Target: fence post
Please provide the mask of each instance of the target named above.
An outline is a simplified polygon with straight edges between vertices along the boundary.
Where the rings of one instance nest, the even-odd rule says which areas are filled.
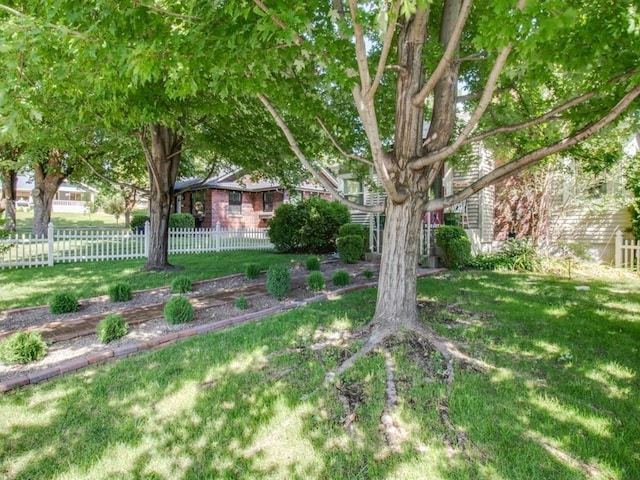
[[[48,227],[47,233],[48,247],[48,266],[54,266],[54,226],[52,222],[49,222]]]
[[[615,268],[622,268],[622,249],[623,237],[621,229],[617,229],[615,235]]]
[[[220,253],[221,249],[221,225],[219,221],[217,221],[215,227],[215,251]]]
[[[147,260],[149,257],[149,245],[150,241],[149,237],[150,233],[150,222],[147,220],[144,225],[144,255]]]

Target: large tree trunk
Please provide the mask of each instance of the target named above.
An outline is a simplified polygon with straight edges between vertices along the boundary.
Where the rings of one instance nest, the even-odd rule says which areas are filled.
[[[177,268],[168,263],[168,240],[169,220],[174,193],[174,186],[181,157],[182,137],[168,127],[155,124],[149,126],[150,136],[150,148],[148,148],[144,132],[140,136],[145,151],[145,155],[150,174],[151,191],[150,196],[150,225],[149,254],[144,269],[147,270],[160,271]]]
[[[63,154],[59,151],[53,150],[48,152],[46,162],[34,162],[34,189],[32,194],[34,209],[33,234],[39,236],[46,236],[48,231],[48,225],[51,220],[52,205],[59,187],[71,172],[63,167]]]
[[[2,170],[2,199],[4,202],[5,223],[4,228],[15,232],[16,224],[16,191],[17,173],[13,170]]]

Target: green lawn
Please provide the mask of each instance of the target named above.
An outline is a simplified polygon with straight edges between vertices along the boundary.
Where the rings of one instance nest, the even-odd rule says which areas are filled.
[[[114,216],[99,212],[94,213],[52,213],[51,222],[58,227],[114,227],[123,226],[123,215],[117,223]],[[17,228],[22,229],[31,229],[33,226],[33,210],[24,210],[18,209],[16,217]]]
[[[0,397],[0,477],[10,479],[151,478],[155,479],[256,478],[388,479],[640,479],[640,282],[639,278],[584,280],[504,273],[468,272],[418,281],[426,320],[439,332],[488,365],[482,372],[458,364],[448,397],[442,357],[412,341],[389,344],[390,359],[381,350],[363,358],[334,385],[325,385],[324,375],[358,347],[360,342],[338,341],[339,334],[366,324],[375,307],[375,291],[358,292],[227,331],[193,338],[172,346],[92,368]],[[394,429],[381,427],[390,360],[399,401],[390,413]],[[344,422],[351,418],[351,433]],[[590,286],[588,292],[575,286]]]

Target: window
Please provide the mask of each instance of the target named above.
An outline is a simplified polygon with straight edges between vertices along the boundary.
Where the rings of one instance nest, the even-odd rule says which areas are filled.
[[[263,192],[263,211],[266,212],[272,212],[273,210],[273,205],[274,193],[272,192]]]
[[[82,193],[73,192],[69,192],[68,194],[68,198],[66,198],[70,201],[82,201]]]
[[[228,214],[234,216],[242,216],[242,193],[235,191],[229,191],[229,199]]]
[[[344,195],[346,199],[358,204],[364,204],[363,182],[352,179],[343,179],[343,185]]]
[[[205,193],[204,189],[199,191],[193,192],[191,194],[191,214],[195,217],[200,219],[204,218],[205,212]]]

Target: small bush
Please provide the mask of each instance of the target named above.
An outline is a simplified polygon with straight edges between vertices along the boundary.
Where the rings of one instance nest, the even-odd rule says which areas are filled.
[[[291,281],[289,269],[286,265],[278,264],[270,266],[267,272],[267,279],[266,286],[269,294],[279,299],[283,298],[290,290],[291,286]]]
[[[246,278],[249,279],[254,279],[259,277],[261,273],[261,269],[259,265],[254,263],[255,264],[250,264],[246,266],[245,273]]]
[[[195,218],[192,214],[186,213],[175,213],[170,215],[169,222],[169,229],[191,229],[195,228]]]
[[[339,287],[344,286],[346,286],[350,284],[350,277],[349,273],[345,270],[339,270],[334,273],[334,274],[332,278],[332,281],[334,285]]]
[[[499,270],[532,271],[539,271],[542,263],[539,255],[534,245],[527,240],[508,239],[499,250],[491,254],[479,255],[469,262],[469,267],[480,270]]]
[[[234,304],[236,308],[242,310],[246,310],[248,307],[248,302],[246,298],[242,295],[235,299],[235,300]]]
[[[339,229],[338,234],[338,238],[350,235],[358,235],[362,237],[363,241],[363,248],[362,253],[360,258],[363,258],[365,254],[369,251],[369,227],[365,225],[353,223],[348,223],[343,225]]]
[[[49,303],[50,312],[53,314],[61,314],[65,313],[74,312],[78,310],[78,302],[77,297],[73,294],[69,292],[58,292],[53,295]]]
[[[46,354],[47,347],[40,333],[32,332],[18,331],[9,337],[0,344],[0,362],[8,364],[23,364],[39,360]]]
[[[459,269],[468,265],[471,260],[471,244],[464,229],[457,226],[444,225],[437,228],[435,233],[436,243],[441,250],[441,254],[440,258],[445,267],[453,269]]]
[[[320,291],[324,289],[325,285],[325,280],[323,274],[319,271],[312,271],[307,278],[307,285],[310,291]]]
[[[142,233],[144,229],[145,223],[150,220],[150,217],[147,215],[134,214],[131,219],[130,226],[132,231]]]
[[[309,257],[306,261],[306,269],[309,271],[316,271],[320,270],[320,261],[318,257],[314,256],[313,257]]]
[[[96,333],[99,339],[104,343],[121,338],[128,332],[128,324],[120,314],[109,314],[99,322],[96,329]]]
[[[114,284],[109,287],[109,297],[112,302],[123,302],[128,301],[132,299],[132,287],[128,284],[124,282],[119,282]]]
[[[193,288],[192,285],[192,281],[186,275],[181,275],[174,278],[171,284],[171,292],[174,293],[179,293],[179,294],[191,292]]]
[[[374,273],[373,271],[369,269],[365,269],[362,273],[362,274],[366,279],[370,279],[373,277]]]
[[[169,324],[177,324],[190,322],[193,319],[194,311],[193,307],[187,298],[183,296],[177,296],[171,298],[166,304],[164,308],[164,317]]]
[[[346,263],[353,264],[358,262],[362,256],[363,248],[363,240],[361,236],[357,235],[348,235],[343,237],[339,237],[337,243],[337,248],[340,260]]]

